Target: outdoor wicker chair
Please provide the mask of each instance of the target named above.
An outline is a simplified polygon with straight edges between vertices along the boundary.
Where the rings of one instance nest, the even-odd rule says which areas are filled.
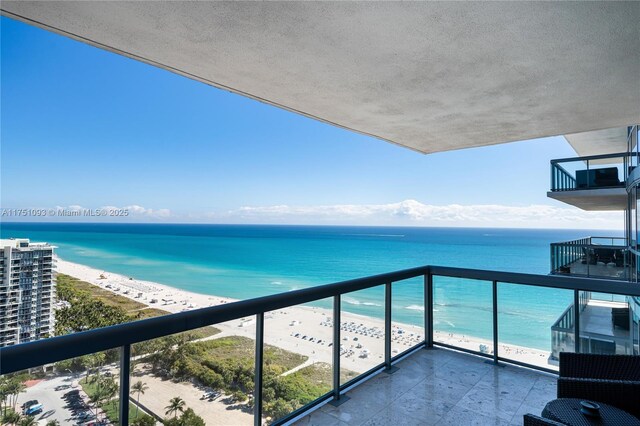
[[[531,414],[524,414],[524,426],[565,426],[564,424],[548,419]]]
[[[557,386],[557,398],[582,398],[587,400],[605,403],[621,409],[635,416],[640,418],[640,356],[626,355],[609,355],[581,354],[560,352],[560,368]]]

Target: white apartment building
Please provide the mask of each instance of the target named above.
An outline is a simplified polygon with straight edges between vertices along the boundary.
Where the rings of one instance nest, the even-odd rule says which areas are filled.
[[[0,244],[0,347],[28,342],[47,337],[53,334],[55,293],[55,280],[53,272],[53,253],[54,247],[46,243],[32,243],[27,239],[1,239]]]

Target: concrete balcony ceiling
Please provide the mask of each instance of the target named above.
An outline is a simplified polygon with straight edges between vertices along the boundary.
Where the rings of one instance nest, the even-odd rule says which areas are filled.
[[[212,85],[317,119],[426,153],[495,144],[526,139],[620,127],[640,121],[640,2],[511,2],[507,3],[461,2],[295,2],[72,2],[2,1],[3,14]]]

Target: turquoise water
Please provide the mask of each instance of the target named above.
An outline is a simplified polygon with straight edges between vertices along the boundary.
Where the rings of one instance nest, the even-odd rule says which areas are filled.
[[[101,269],[201,293],[244,299],[428,264],[542,274],[549,272],[549,243],[589,236],[591,231],[577,230],[476,229],[444,228],[273,226],[215,225],[94,224],[37,224],[3,223],[0,227],[1,238],[19,237],[48,242],[58,246],[57,253],[63,259]],[[550,346],[550,327],[571,301],[572,294],[568,291],[501,284],[499,289],[500,341],[547,350]],[[449,279],[435,277],[435,328],[448,332],[485,337],[491,337],[491,287],[489,283]],[[413,279],[395,286],[393,295],[394,321],[423,324],[422,279]],[[383,303],[378,290],[359,291],[344,297],[344,309],[359,314],[377,315]]]

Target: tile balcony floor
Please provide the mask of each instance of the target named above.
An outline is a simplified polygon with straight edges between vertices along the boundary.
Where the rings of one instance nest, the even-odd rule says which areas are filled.
[[[296,422],[295,426],[308,425],[391,425],[395,426],[408,425],[522,425],[525,412],[539,415],[547,402],[556,398],[556,376],[509,365],[496,366],[486,363],[486,359],[438,348],[431,350],[420,350],[396,364],[399,370],[392,374],[381,373],[346,393],[351,399],[338,407],[328,404]]]

